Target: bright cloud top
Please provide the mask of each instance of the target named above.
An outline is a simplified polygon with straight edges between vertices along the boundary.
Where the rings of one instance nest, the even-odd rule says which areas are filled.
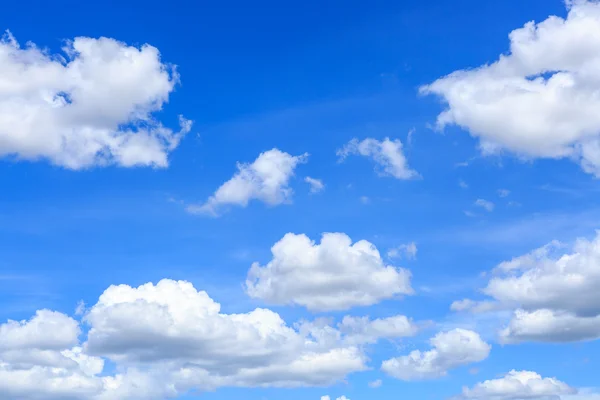
[[[83,317],[89,328],[82,344],[78,338],[82,331],[79,322],[61,313],[41,309],[28,321],[10,321],[0,326],[0,395],[27,400],[42,399],[115,400],[124,398],[139,399],[162,399],[182,395],[191,389],[210,390],[224,386],[247,387],[287,387],[327,385],[342,380],[350,373],[366,369],[365,345],[384,339],[394,339],[414,335],[418,328],[403,315],[371,320],[366,317],[345,317],[336,328],[322,321],[304,322],[289,327],[276,312],[260,308],[243,314],[222,314],[219,305],[204,292],[196,290],[189,282],[164,280],[155,285],[150,283],[137,287],[122,285],[109,287]],[[112,376],[103,369],[106,359],[115,363],[118,373]]]
[[[447,109],[439,115],[437,123],[440,128],[452,124],[458,125],[480,139],[482,152],[490,153],[505,149],[526,157],[562,158],[567,157],[577,160],[587,172],[600,176],[600,115],[597,111],[600,105],[600,3],[589,0],[566,1],[569,11],[566,19],[552,16],[539,23],[529,22],[525,26],[510,33],[510,53],[502,56],[495,63],[472,69],[457,71],[428,85],[421,88],[421,93],[439,95],[447,105]]]
[[[350,141],[343,147],[336,152],[341,162],[350,155],[358,155],[372,159],[377,165],[377,172],[383,176],[391,176],[397,179],[405,180],[412,179],[419,177],[418,173],[410,168],[403,152],[403,146],[401,141],[397,139],[393,141],[386,137],[382,142],[372,138],[368,138],[361,141],[355,138]]]
[[[498,379],[488,380],[477,384],[471,388],[464,388],[460,399],[487,400],[493,399],[498,400],[530,399],[535,400],[560,399],[564,395],[571,395],[577,393],[577,390],[562,382],[554,378],[543,378],[538,373],[527,371],[515,371],[513,370],[503,377]]]
[[[513,308],[515,313],[508,326],[500,333],[503,341],[508,342],[535,341],[563,342],[595,339],[600,338],[600,294],[597,289],[600,284],[600,233],[592,240],[578,239],[570,252],[560,254],[561,244],[555,241],[530,253],[502,263],[496,268],[483,293],[493,298],[482,302],[468,300],[456,301],[452,308],[459,310],[483,311],[495,308]]]
[[[469,364],[482,361],[487,358],[492,347],[482,340],[476,332],[462,329],[455,329],[450,331],[439,333],[430,340],[432,349],[424,352],[417,350],[413,351],[408,355],[390,359],[383,362],[381,368],[386,373],[395,378],[407,381],[434,379],[447,375],[449,370]]]
[[[224,206],[231,205],[246,207],[251,200],[258,200],[272,206],[279,205],[290,201],[294,191],[289,187],[289,183],[298,165],[306,162],[308,158],[308,153],[298,156],[294,156],[274,148],[274,149],[261,153],[253,163],[249,164],[237,163],[238,172],[229,180],[219,187],[215,193],[204,204],[187,207],[189,212],[217,216]]]
[[[343,310],[356,306],[366,306],[375,304],[382,300],[413,293],[410,283],[411,273],[407,270],[384,264],[379,252],[373,244],[364,240],[353,243],[350,237],[342,233],[324,233],[319,245],[303,234],[288,233],[271,248],[273,259],[265,267],[255,262],[249,271],[246,283],[247,293],[254,298],[259,298],[273,304],[297,304],[315,311]]]
[[[191,128],[191,122],[180,117],[181,130],[175,133],[155,119],[153,113],[162,109],[179,78],[173,66],[162,64],[158,50],[149,45],[136,48],[109,38],[98,39],[78,37],[68,42],[63,49],[64,55],[56,54],[52,55],[30,44],[22,48],[11,34],[7,33],[0,41],[0,156],[10,156],[27,160],[45,159],[56,165],[72,169],[115,164],[123,167],[142,166],[167,167],[168,154],[177,147],[181,139]]]
[[[9,398],[40,399],[53,399],[90,398],[101,391],[103,386],[103,381],[95,376],[103,370],[104,363],[101,359],[84,355],[78,345],[78,336],[81,332],[78,322],[63,314],[46,310],[40,310],[29,321],[9,321],[0,326],[0,394]]]

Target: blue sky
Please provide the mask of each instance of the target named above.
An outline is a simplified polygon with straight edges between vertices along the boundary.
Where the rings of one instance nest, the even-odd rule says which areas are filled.
[[[224,399],[377,399],[418,398],[599,400],[597,371],[600,367],[600,298],[594,289],[600,282],[599,224],[600,124],[594,113],[600,87],[600,3],[593,1],[538,0],[493,2],[459,1],[292,2],[226,2],[222,4],[138,2],[14,2],[3,7],[0,27],[8,30],[0,49],[0,276],[0,398],[39,399],[187,398]],[[91,372],[64,352],[73,348],[104,366]],[[207,301],[195,291],[204,291],[222,307],[214,316]],[[323,233],[337,233],[327,244]],[[286,329],[272,319],[277,315]]]

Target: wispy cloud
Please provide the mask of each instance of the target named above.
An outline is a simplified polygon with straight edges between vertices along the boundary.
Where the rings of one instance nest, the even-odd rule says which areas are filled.
[[[497,192],[499,197],[500,197],[504,198],[509,196],[511,192],[509,191],[511,190],[503,189],[499,189]]]
[[[593,234],[596,229],[600,228],[600,208],[572,212],[560,211],[533,214],[528,216],[505,220],[499,223],[489,224],[488,223],[465,227],[450,227],[432,234],[426,239],[471,246],[494,246],[492,247],[517,245],[519,247],[527,247],[538,246],[555,239],[568,242],[577,237]]]
[[[487,211],[490,212],[491,212],[494,210],[495,206],[493,202],[483,199],[477,199],[474,204],[475,204],[475,206],[482,208]]]
[[[403,257],[409,260],[417,258],[416,257],[418,249],[415,242],[411,242],[406,244],[402,244],[394,248],[390,249],[387,253],[388,257],[393,258],[399,258]]]
[[[310,185],[310,193],[314,194],[322,191],[325,187],[324,183],[319,179],[313,178],[308,176],[306,177],[305,177],[304,181]]]

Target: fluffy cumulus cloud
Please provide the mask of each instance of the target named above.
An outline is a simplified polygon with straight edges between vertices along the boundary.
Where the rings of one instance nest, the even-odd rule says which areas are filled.
[[[0,326],[0,397],[5,398],[32,399],[71,399],[88,398],[101,392],[103,383],[96,375],[102,371],[104,363],[102,359],[86,356],[78,345],[78,337],[81,331],[78,322],[63,314],[46,310],[40,310],[29,321],[9,321]]]
[[[11,34],[7,33],[0,41],[0,156],[26,160],[44,159],[56,165],[72,169],[113,164],[125,167],[138,166],[167,167],[169,153],[178,146],[181,139],[191,128],[191,122],[180,117],[180,130],[176,132],[162,125],[153,115],[165,105],[179,78],[174,67],[164,64],[157,49],[149,45],[135,47],[107,38],[78,37],[66,43],[62,54],[51,54],[30,43],[22,47]]]
[[[511,400],[524,399],[539,400],[560,399],[564,396],[577,394],[577,390],[562,382],[554,378],[544,378],[537,373],[528,371],[515,371],[513,370],[501,378],[489,380],[476,384],[473,388],[463,388],[462,394],[457,398],[462,399],[485,400]]]
[[[364,240],[353,243],[350,237],[342,233],[324,233],[319,245],[305,235],[288,233],[271,248],[273,259],[263,266],[255,262],[249,271],[246,286],[247,293],[252,297],[261,299],[273,304],[297,304],[315,311],[340,310],[348,309],[354,306],[368,306],[383,300],[413,293],[410,283],[411,273],[407,270],[385,264],[377,248],[369,242]]]
[[[506,342],[536,341],[553,342],[588,340],[600,338],[600,294],[597,289],[600,284],[600,233],[592,240],[578,239],[571,250],[564,250],[564,246],[556,241],[532,252],[502,263],[493,271],[490,280],[482,292],[491,298],[480,302],[465,299],[452,305],[455,310],[485,311],[492,309],[514,309],[513,317],[506,327],[500,333],[502,340]]]
[[[178,394],[171,383],[160,379],[150,373],[141,373],[135,369],[126,369],[114,375],[101,375],[104,369],[105,359],[101,357],[90,356],[78,340],[82,332],[79,322],[64,314],[47,310],[39,310],[29,321],[9,321],[0,325],[0,398],[27,400],[116,400],[120,399],[159,400]]]
[[[487,358],[492,347],[480,338],[477,333],[469,330],[461,329],[455,329],[450,331],[439,333],[430,340],[432,349],[424,352],[416,350],[405,356],[390,359],[383,362],[381,368],[387,374],[395,378],[407,381],[434,379],[447,375],[449,370],[469,364],[479,362]]]
[[[85,347],[90,354],[106,356],[124,365],[167,363],[178,366],[174,378],[182,387],[241,386],[294,386],[327,384],[343,378],[348,373],[364,369],[366,359],[358,347],[344,344],[340,341],[320,340],[323,328],[302,329],[302,333],[287,325],[278,314],[266,309],[259,309],[243,314],[224,314],[220,312],[220,306],[204,292],[198,291],[188,282],[164,280],[155,285],[148,284],[135,288],[124,285],[109,287],[85,317],[91,327]]]
[[[274,148],[259,155],[255,161],[249,164],[241,163],[237,166],[238,170],[231,179],[220,186],[216,191],[204,204],[188,206],[188,211],[192,213],[217,216],[225,206],[235,206],[246,207],[251,200],[258,200],[272,206],[290,202],[293,191],[290,187],[289,183],[298,165],[307,161],[308,154],[294,156]]]
[[[302,321],[290,326],[276,313],[267,309],[259,309],[239,314],[222,313],[219,305],[204,292],[196,290],[190,282],[163,280],[156,284],[149,283],[138,287],[123,285],[109,287],[83,316],[83,322],[88,329],[82,330],[80,322],[60,313],[41,309],[28,321],[9,321],[0,326],[0,398],[41,399],[114,400],[125,398],[145,400],[175,397],[191,390],[211,390],[221,387],[288,387],[328,385],[344,379],[347,375],[367,368],[366,346],[380,339],[394,339],[415,334],[418,328],[403,315],[379,319],[346,317],[334,327],[322,320],[310,322]],[[116,374],[104,368],[107,359],[116,366]]]
[[[401,140],[390,140],[388,137],[381,141],[372,138],[368,138],[361,141],[357,139],[353,139],[343,147],[336,152],[341,162],[350,155],[358,155],[372,159],[377,165],[377,171],[380,175],[393,177],[397,179],[405,180],[417,178],[419,174],[408,166],[408,162],[403,152],[403,146]]]
[[[600,175],[600,114],[596,111],[600,106],[600,3],[592,0],[567,0],[568,14],[565,18],[552,16],[539,23],[530,22],[510,33],[510,51],[495,62],[472,69],[457,71],[421,88],[421,93],[439,95],[447,105],[447,109],[439,115],[437,122],[440,127],[452,124],[460,126],[479,139],[484,154],[506,150],[528,158],[571,158],[578,161],[585,170],[596,175]]]

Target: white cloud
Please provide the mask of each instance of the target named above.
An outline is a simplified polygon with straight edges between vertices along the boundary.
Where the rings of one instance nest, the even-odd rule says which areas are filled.
[[[585,171],[600,175],[600,114],[596,113],[600,105],[600,3],[590,0],[567,1],[568,13],[566,19],[552,16],[539,23],[530,22],[510,33],[510,53],[501,55],[495,63],[455,72],[421,88],[422,93],[439,95],[447,105],[447,109],[438,116],[437,123],[440,128],[453,123],[469,131],[472,136],[479,138],[483,153],[490,153],[507,150],[528,158],[572,158],[580,162]]]
[[[168,363],[179,367],[173,375],[180,386],[205,388],[212,386],[295,386],[328,384],[344,378],[347,373],[364,369],[366,358],[358,347],[343,344],[339,341],[327,341],[331,337],[323,334],[323,340],[312,336],[313,330],[307,329],[301,333],[286,325],[279,315],[267,309],[259,309],[243,314],[220,314],[220,305],[212,300],[205,292],[198,291],[188,282],[164,280],[155,285],[148,284],[135,288],[124,285],[109,287],[85,317],[91,327],[85,347],[90,354],[105,356],[124,365]]]
[[[560,311],[549,309],[540,309],[533,311],[529,311],[517,309],[514,314],[507,327],[500,332],[500,339],[505,343],[517,343],[527,341],[554,342],[565,342],[583,340],[592,340],[600,338],[600,315],[590,316],[579,316],[571,312]]]
[[[369,382],[368,385],[371,388],[377,388],[381,387],[383,383],[381,379],[377,379],[377,380]]]
[[[180,117],[181,130],[177,133],[163,126],[154,115],[167,101],[179,79],[174,67],[161,62],[159,51],[151,46],[133,47],[109,38],[98,39],[78,37],[64,45],[64,54],[50,54],[31,43],[22,48],[11,34],[7,33],[0,41],[0,157],[13,156],[17,159],[30,160],[44,159],[56,165],[72,169],[113,164],[124,167],[141,166],[167,167],[168,154],[177,147],[181,139],[191,128],[191,122]]]
[[[458,397],[462,399],[487,400],[508,400],[525,399],[538,400],[559,399],[566,395],[573,395],[578,391],[555,378],[544,378],[540,375],[534,372],[526,371],[517,371],[513,370],[503,377],[498,379],[487,380],[477,384],[471,388],[463,388],[462,395]]]
[[[295,168],[300,164],[307,162],[308,153],[298,156],[293,156],[275,148],[268,151],[261,153],[253,163],[249,164],[237,163],[238,170],[232,178],[219,187],[215,193],[202,205],[187,206],[188,212],[217,216],[224,206],[232,205],[246,207],[251,200],[258,200],[272,206],[279,205],[290,201],[293,191],[289,186],[289,181],[294,175]]]
[[[100,373],[104,364],[102,360],[82,354],[81,348],[77,347],[80,328],[78,322],[63,314],[47,310],[40,310],[28,321],[9,321],[0,326],[0,397],[26,399],[53,399],[75,399],[91,397],[102,390],[102,381],[96,375]]]
[[[497,192],[500,197],[504,198],[509,196],[511,192],[509,190],[505,189],[499,189]]]
[[[304,181],[310,185],[310,192],[314,194],[324,190],[325,186],[322,181],[323,180],[312,178],[307,176]]]
[[[398,258],[403,256],[410,260],[416,258],[417,251],[417,247],[415,242],[410,242],[412,243],[403,244],[395,248],[390,249],[387,254],[389,258]]]
[[[483,341],[477,333],[469,330],[459,329],[439,333],[429,341],[433,349],[424,352],[417,350],[413,351],[408,355],[390,359],[383,362],[381,368],[386,373],[395,378],[407,381],[433,379],[447,375],[448,371],[464,365],[482,361],[487,358],[491,349],[490,345]]]
[[[485,209],[487,212],[491,212],[493,211],[495,207],[494,203],[491,202],[483,199],[477,199],[474,204],[478,207]]]
[[[469,186],[465,181],[461,180],[459,180],[459,187],[461,187],[463,189],[468,189],[469,187]]]
[[[42,309],[28,321],[10,321],[0,326],[0,397],[17,398],[24,400],[61,399],[85,400],[162,399],[179,396],[191,390],[211,390],[221,387],[279,387],[322,386],[341,381],[350,373],[367,369],[366,345],[381,339],[393,339],[415,334],[418,328],[403,315],[371,320],[365,317],[345,317],[335,328],[323,321],[303,322],[288,326],[278,314],[268,309],[259,309],[239,314],[222,314],[219,305],[204,292],[196,290],[189,282],[163,280],[155,285],[150,283],[137,287],[122,285],[108,287],[92,307],[88,308],[83,319],[89,330],[82,330],[78,322],[63,314]],[[112,374],[103,367],[108,360],[118,373]]]
[[[77,322],[66,315],[48,310],[39,310],[34,317],[27,321],[9,321],[0,326],[0,351],[26,349],[59,350],[75,345],[78,341],[78,336],[80,332],[79,324]]]
[[[264,266],[254,262],[249,272],[246,282],[247,293],[254,298],[259,298],[273,304],[298,304],[315,311],[342,310],[357,306],[371,305],[383,300],[413,293],[410,283],[411,273],[407,270],[384,264],[379,252],[375,246],[368,241],[362,240],[355,243],[344,233],[324,233],[319,245],[305,235],[288,233],[271,248],[273,259]]]
[[[596,388],[579,388],[577,394],[571,395],[565,395],[561,397],[561,400],[600,400],[600,391]]]
[[[560,254],[559,250],[565,246],[556,241],[524,255],[502,263],[495,268],[489,281],[483,292],[492,299],[481,302],[463,300],[454,304],[453,309],[471,310],[501,308],[514,310],[513,318],[500,334],[502,340],[509,343],[527,341],[558,342],[588,340],[600,338],[600,294],[597,289],[600,285],[600,233],[592,240],[578,239],[570,252]]]
[[[377,164],[379,174],[385,176],[391,176],[397,179],[407,180],[419,177],[417,172],[409,168],[406,158],[403,152],[403,146],[400,140],[392,140],[385,138],[382,142],[372,138],[368,138],[361,141],[357,139],[353,139],[343,147],[336,152],[341,161],[350,155],[358,155],[370,158]]]

